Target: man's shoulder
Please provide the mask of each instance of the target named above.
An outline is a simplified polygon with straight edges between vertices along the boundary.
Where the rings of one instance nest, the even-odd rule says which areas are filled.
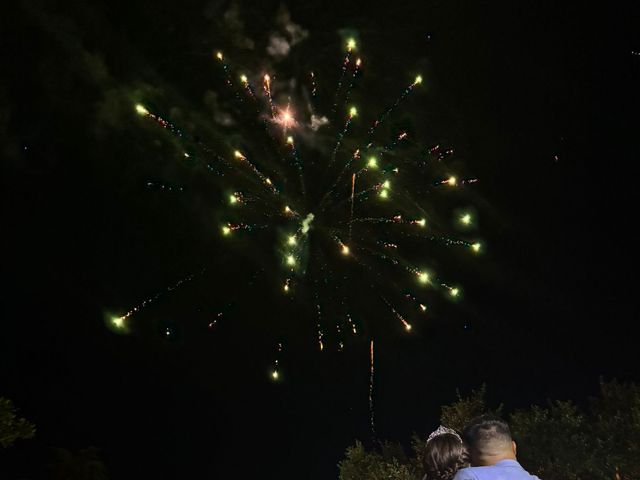
[[[494,479],[515,480],[540,480],[537,476],[531,475],[518,464],[514,462],[514,465],[499,465],[476,467],[471,467],[460,469],[456,474],[453,480],[490,480]]]
[[[465,468],[458,470],[453,480],[476,480],[479,478],[475,475],[474,471],[478,469],[471,467],[467,467],[469,468]]]

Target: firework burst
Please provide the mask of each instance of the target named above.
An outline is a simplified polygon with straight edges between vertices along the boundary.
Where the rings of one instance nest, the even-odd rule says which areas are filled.
[[[238,69],[223,52],[215,52],[212,60],[220,65],[221,85],[232,106],[230,115],[233,119],[225,142],[215,147],[184,130],[140,102],[134,110],[178,139],[182,155],[199,157],[204,165],[218,173],[217,182],[223,201],[218,207],[220,222],[211,226],[212,235],[220,235],[230,255],[244,255],[234,248],[234,240],[241,236],[243,245],[250,244],[274,287],[274,295],[304,299],[311,328],[315,331],[317,348],[322,351],[331,346],[341,351],[348,336],[381,331],[370,324],[386,323],[408,334],[424,319],[430,303],[439,296],[451,300],[461,298],[462,288],[436,271],[442,246],[478,255],[484,248],[478,239],[471,237],[476,218],[470,213],[450,212],[450,224],[439,213],[439,199],[450,198],[451,190],[462,189],[476,181],[451,170],[446,161],[454,151],[439,146],[423,147],[407,130],[397,128],[390,122],[401,106],[418,91],[424,77],[417,75],[378,117],[366,115],[367,108],[360,108],[353,102],[361,73],[362,58],[354,60],[355,44],[351,39],[346,45],[335,92],[325,92],[319,88],[318,71],[301,73],[306,81],[290,87],[275,81],[277,75]],[[134,314],[153,299],[113,320],[114,328],[124,329]],[[278,341],[277,358],[270,373],[274,381],[282,374],[279,356],[283,345]],[[446,232],[457,227],[466,238],[453,237]],[[336,120],[329,121],[323,114],[323,110]]]

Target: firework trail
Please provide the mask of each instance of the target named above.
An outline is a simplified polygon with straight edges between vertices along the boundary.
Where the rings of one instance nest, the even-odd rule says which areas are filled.
[[[370,425],[373,440],[377,439],[376,438],[375,421],[374,400],[373,396],[374,388],[374,342],[372,339],[370,342],[370,365],[369,388],[369,403]]]
[[[189,275],[168,286],[164,289],[151,296],[132,308],[123,315],[119,316],[114,316],[110,318],[110,323],[115,329],[125,331],[127,330],[127,322],[133,315],[138,313],[152,304],[162,297],[171,293],[185,283],[192,281],[195,277],[203,274],[206,270],[204,267],[200,272]]]
[[[346,90],[344,103],[348,105],[355,83],[356,79],[359,73],[362,63],[362,59],[358,58],[355,63],[355,64],[351,80]]]
[[[368,133],[369,135],[369,139],[371,139],[373,135],[378,128],[391,113],[398,107],[401,102],[411,94],[416,86],[423,82],[422,76],[418,75],[415,79],[403,92],[392,105],[385,110],[374,122]]]
[[[254,88],[253,87],[249,81],[247,76],[245,74],[241,74],[240,77],[241,82],[247,94],[250,98],[252,100],[255,102],[257,101],[257,97],[256,97]]]
[[[330,166],[335,162],[337,154],[339,150],[343,140],[351,124],[353,119],[357,116],[357,107],[351,107],[348,114],[347,119],[342,130],[339,134],[337,140],[336,145],[333,151]]]
[[[332,109],[332,113],[335,114],[338,106],[339,101],[339,97],[348,66],[351,60],[352,52],[356,47],[356,43],[354,39],[349,39],[347,43],[347,51],[345,57],[343,61],[340,75],[337,86],[336,92],[334,98],[334,103]]]
[[[266,73],[263,78],[263,90],[268,100],[271,112],[271,117],[275,119],[276,113],[276,109],[274,104],[272,95],[271,90],[271,77]]]
[[[352,174],[351,191],[351,199],[350,210],[349,233],[349,242],[351,242],[352,236],[352,228],[353,222],[354,206],[355,188],[356,178],[356,174],[354,173]]]
[[[314,99],[317,97],[317,85],[315,73],[312,71],[310,72],[311,90],[311,94]]]

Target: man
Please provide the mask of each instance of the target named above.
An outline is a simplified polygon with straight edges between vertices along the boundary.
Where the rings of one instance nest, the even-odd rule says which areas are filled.
[[[516,459],[516,444],[512,439],[508,424],[499,418],[489,415],[483,415],[472,420],[463,430],[463,438],[468,450],[472,467],[460,469],[455,476],[453,480],[541,480],[537,477],[531,475],[522,468]]]

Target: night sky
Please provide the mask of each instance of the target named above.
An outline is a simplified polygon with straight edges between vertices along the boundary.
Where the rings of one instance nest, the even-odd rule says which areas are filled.
[[[368,340],[364,335],[339,352],[332,348],[320,353],[315,343],[313,310],[285,302],[264,279],[249,279],[255,260],[251,254],[233,263],[209,214],[218,198],[194,171],[182,171],[153,137],[164,133],[141,123],[132,110],[137,98],[155,98],[163,111],[194,111],[213,119],[207,129],[216,135],[218,107],[227,100],[213,54],[219,48],[248,64],[294,73],[314,68],[332,84],[337,80],[345,36],[357,36],[365,61],[359,102],[376,112],[391,102],[417,70],[425,77],[425,88],[403,104],[403,114],[414,123],[421,139],[453,146],[456,161],[480,179],[472,191],[486,253],[472,261],[452,255],[443,260],[466,288],[461,303],[435,302],[434,313],[408,336],[391,320],[375,319],[376,353],[375,407],[377,436],[408,443],[412,431],[427,434],[437,426],[440,406],[486,382],[490,403],[517,409],[552,398],[583,402],[598,391],[598,378],[640,381],[636,349],[637,182],[640,40],[630,34],[640,18],[630,5],[586,7],[584,2],[464,2],[460,1],[340,2],[330,8],[319,1],[285,3],[291,22],[309,34],[281,60],[266,53],[271,36],[283,31],[281,3],[214,1],[165,2],[18,1],[0,16],[3,68],[0,77],[0,135],[2,146],[4,280],[0,342],[0,395],[10,397],[38,427],[37,437],[0,454],[1,469],[38,475],[51,447],[99,447],[111,478],[261,477],[266,478],[337,478],[336,463],[355,438],[370,442],[368,391]],[[105,326],[105,315],[126,310],[178,280],[206,268],[205,272],[144,311],[130,335],[118,335]],[[280,332],[285,333],[282,382],[271,382],[268,374]],[[148,180],[185,187],[183,192],[147,188]],[[228,299],[233,289],[247,290],[236,302]],[[208,325],[221,310],[224,318],[212,331]]]

